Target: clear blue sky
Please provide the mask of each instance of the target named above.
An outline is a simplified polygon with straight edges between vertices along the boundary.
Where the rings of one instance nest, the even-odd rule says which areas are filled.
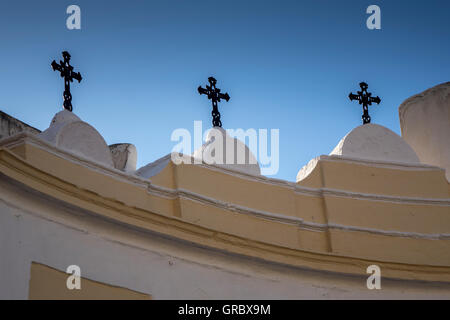
[[[357,103],[348,101],[348,92],[357,90],[359,81],[367,81],[370,91],[382,98],[382,104],[369,108],[373,123],[381,124],[400,134],[398,107],[405,99],[430,87],[450,80],[450,1],[392,1],[256,0],[198,1],[191,0],[63,1],[14,1],[0,2],[0,109],[40,129],[45,129],[62,104],[63,80],[50,68],[50,61],[61,58],[61,51],[69,50],[75,70],[82,73],[83,81],[72,86],[74,113],[98,129],[109,144],[127,142],[135,144],[138,149],[138,166],[147,164],[170,152],[175,143],[169,140],[172,131],[177,128],[193,129],[193,120],[202,120],[205,128],[211,124],[211,103],[195,91],[211,74],[218,79],[218,86],[231,95],[231,101],[220,105],[224,128],[280,128],[280,171],[275,177],[294,181],[298,170],[312,158],[321,154],[328,154],[346,133],[361,123],[361,108]],[[81,6],[82,30],[66,29],[66,9],[71,3]],[[381,7],[381,30],[367,30],[365,9],[373,3]]]

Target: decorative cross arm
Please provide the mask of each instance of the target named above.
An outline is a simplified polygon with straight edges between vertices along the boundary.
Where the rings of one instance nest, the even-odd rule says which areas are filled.
[[[352,102],[354,100],[361,101],[360,98],[360,96],[358,95],[356,95],[352,93],[349,94],[349,98]]]
[[[198,89],[199,94],[204,94],[208,95],[208,89],[202,88],[203,87],[199,86]],[[208,88],[208,86],[206,87]]]
[[[64,62],[60,61],[61,65],[59,65],[54,59],[51,64],[53,71],[60,71],[60,73],[62,69],[61,64],[62,65],[64,64],[62,63]]]
[[[230,98],[230,95],[229,97],[228,93],[223,94],[221,93],[218,94],[219,100],[218,100],[220,103],[220,99],[223,99],[228,102]]]
[[[369,100],[370,104],[373,102],[378,104],[382,101],[381,100],[378,96],[376,97],[370,97]]]

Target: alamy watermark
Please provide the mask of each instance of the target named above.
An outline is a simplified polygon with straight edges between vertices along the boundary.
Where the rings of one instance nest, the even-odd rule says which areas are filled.
[[[367,267],[366,272],[366,273],[371,274],[368,278],[366,284],[368,289],[370,290],[377,289],[377,290],[381,289],[381,270],[379,266],[377,265],[371,265]]]
[[[66,25],[69,30],[75,30],[73,29],[80,30],[81,28],[81,10],[79,6],[75,5],[71,5],[67,7],[66,12],[69,16],[66,21]]]
[[[67,267],[66,273],[70,274],[66,281],[66,285],[67,289],[72,290],[81,290],[81,270],[79,266],[75,265],[71,265]]]
[[[279,167],[279,129],[270,129],[270,137],[268,129],[225,129],[215,127],[203,132],[201,121],[194,121],[193,136],[188,129],[183,128],[179,128],[173,131],[171,137],[171,141],[178,142],[173,148],[171,157],[174,164],[198,164],[202,163],[222,165],[255,165],[259,163],[262,175],[274,175],[278,173]]]
[[[372,14],[367,18],[366,25],[369,30],[371,30],[377,29],[377,30],[381,29],[381,10],[379,6],[375,5],[371,5],[367,8],[366,13],[368,14]]]

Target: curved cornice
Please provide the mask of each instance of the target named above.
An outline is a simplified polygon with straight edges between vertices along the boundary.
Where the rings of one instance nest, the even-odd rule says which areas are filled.
[[[235,235],[231,232],[222,232],[189,222],[179,217],[127,204],[114,198],[102,196],[98,191],[79,187],[71,182],[43,171],[6,149],[0,148],[0,167],[2,173],[19,182],[38,191],[104,217],[134,227],[141,228],[190,242],[283,264],[320,270],[354,274],[365,274],[365,266],[376,264],[383,268],[385,277],[405,279],[414,279],[434,281],[450,281],[450,266],[419,265],[367,259],[331,253],[295,249]],[[382,230],[329,223],[318,223],[282,214],[253,209],[198,194],[181,188],[173,189],[157,186],[150,181],[82,158],[69,152],[62,151],[38,139],[34,136],[26,133],[1,141],[0,145],[10,147],[26,143],[33,145],[66,160],[79,164],[87,170],[93,170],[145,191],[150,198],[185,199],[245,216],[249,215],[283,224],[293,225],[305,230],[324,232],[331,229],[393,237],[442,241],[449,240],[450,235],[445,233],[435,234],[428,234],[390,230]],[[373,198],[377,201],[410,201],[431,205],[450,206],[450,199],[422,199],[349,193],[335,190],[305,188],[290,182],[233,172],[226,169],[202,164],[208,169],[239,176],[252,181],[271,184],[288,188],[298,192],[313,196],[326,194],[331,196]]]

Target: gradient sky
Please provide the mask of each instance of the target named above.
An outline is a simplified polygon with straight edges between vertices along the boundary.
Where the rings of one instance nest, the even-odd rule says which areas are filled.
[[[54,114],[60,110],[62,103],[63,81],[50,67],[51,60],[61,60],[61,51],[66,50],[72,54],[71,62],[84,78],[81,83],[72,85],[74,112],[97,129],[109,144],[124,142],[136,144],[138,151],[138,168],[170,152],[176,143],[170,140],[171,132],[178,127],[193,130],[193,120],[202,120],[204,129],[211,126],[211,105],[205,96],[198,95],[196,88],[204,85],[212,74],[218,81],[217,86],[231,95],[231,102],[219,104],[224,128],[280,129],[280,171],[275,177],[295,182],[297,171],[311,159],[322,154],[328,154],[348,131],[361,124],[361,106],[348,100],[349,91],[356,92],[360,81],[369,83],[369,91],[381,97],[382,103],[369,108],[373,123],[381,124],[400,134],[398,107],[405,99],[430,87],[450,80],[450,1],[376,1],[350,0],[336,1],[312,0],[304,1],[204,0],[50,1],[3,1],[0,6],[0,110],[42,130],[47,128]],[[82,30],[67,30],[66,25],[66,8],[73,3],[81,7]],[[381,30],[367,30],[366,25],[366,9],[371,3],[381,7]]]

